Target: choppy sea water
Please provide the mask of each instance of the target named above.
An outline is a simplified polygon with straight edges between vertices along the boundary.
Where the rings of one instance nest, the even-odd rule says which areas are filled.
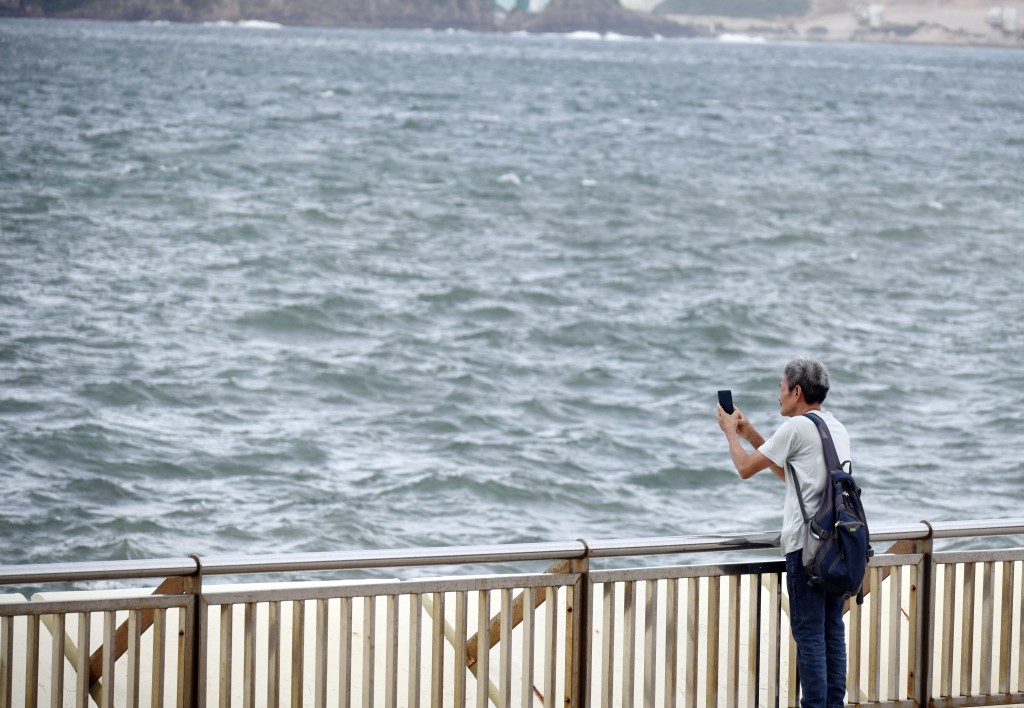
[[[630,41],[446,33],[140,25],[0,20],[0,563],[353,549],[771,530],[780,526],[782,487],[768,474],[740,483],[713,415],[716,389],[726,388],[766,436],[778,425],[777,384],[784,363],[797,354],[819,355],[833,371],[828,406],[852,432],[855,466],[874,522],[1020,517],[1024,469],[1018,449],[1024,437],[1024,53],[964,48]]]

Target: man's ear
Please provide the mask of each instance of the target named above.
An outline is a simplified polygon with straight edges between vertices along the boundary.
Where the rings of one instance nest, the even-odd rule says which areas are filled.
[[[798,384],[793,387],[792,392],[794,396],[803,401],[803,392],[801,386]]]

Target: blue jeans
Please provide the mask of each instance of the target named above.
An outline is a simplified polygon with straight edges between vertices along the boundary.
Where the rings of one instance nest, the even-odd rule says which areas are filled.
[[[846,645],[843,620],[845,600],[841,597],[828,595],[818,588],[808,585],[802,563],[802,550],[786,554],[787,584],[789,595],[791,628],[797,647],[797,661],[802,698],[801,708],[842,708],[846,689]]]

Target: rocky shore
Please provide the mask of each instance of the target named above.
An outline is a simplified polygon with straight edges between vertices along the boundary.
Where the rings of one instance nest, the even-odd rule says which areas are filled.
[[[759,4],[761,17],[680,13],[679,8],[713,7],[728,8],[730,3],[711,4],[683,0],[551,0],[540,13],[516,9],[506,13],[498,10],[490,0],[0,0],[0,16],[16,16],[138,21],[204,22],[256,20],[286,25],[373,28],[421,28],[544,33],[587,32],[649,37],[718,37],[735,39],[954,44],[1024,47],[1024,0],[1015,0],[1019,5],[995,5],[1000,0],[892,0],[882,3],[867,3],[856,0],[806,0],[806,11],[796,16],[773,16],[771,0]],[[795,7],[790,2],[778,5],[779,9]]]

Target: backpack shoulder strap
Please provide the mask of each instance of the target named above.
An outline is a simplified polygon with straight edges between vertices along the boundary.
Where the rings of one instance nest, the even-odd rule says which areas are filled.
[[[826,472],[830,473],[835,470],[839,470],[844,467],[839,461],[837,452],[829,430],[823,419],[814,413],[808,412],[803,415],[812,421],[815,425],[822,441],[824,455],[826,466]]]
[[[821,438],[826,466],[826,475],[830,475],[831,471],[841,468],[836,450],[827,426],[821,418],[815,414],[810,412],[803,415],[815,424]],[[791,465],[787,463],[786,468],[787,474],[792,474],[798,500],[804,520],[808,522],[811,518],[807,511],[803,500],[798,477]]]

